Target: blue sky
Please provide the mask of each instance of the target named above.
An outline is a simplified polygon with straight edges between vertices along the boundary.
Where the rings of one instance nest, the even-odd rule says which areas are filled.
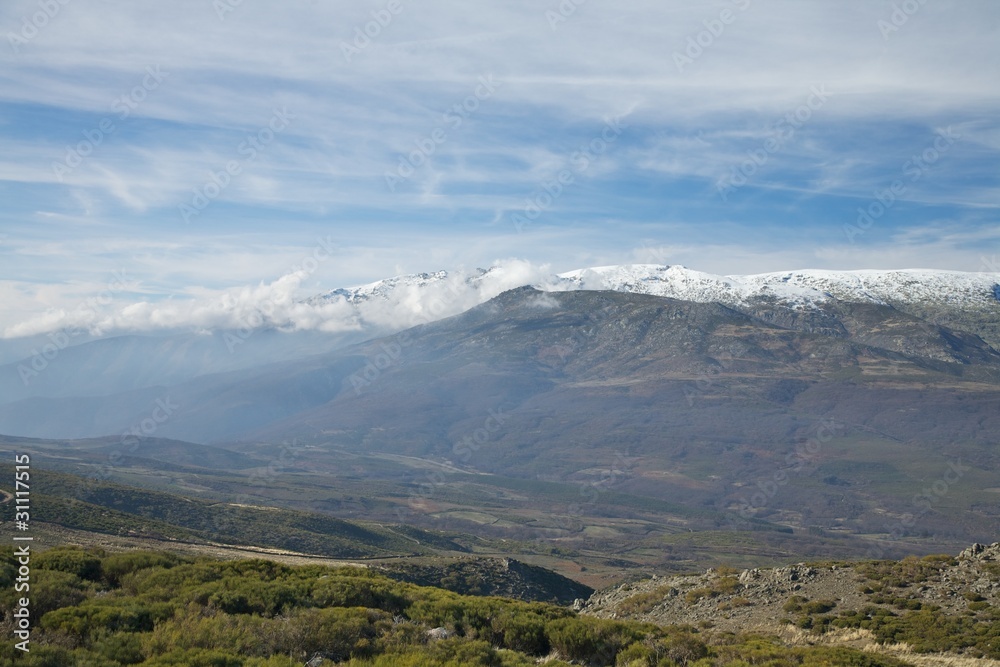
[[[0,13],[0,327],[2,335],[41,331],[118,280],[102,307],[151,327],[148,304],[208,302],[276,283],[321,249],[322,261],[289,284],[301,295],[403,273],[482,266],[510,258],[526,259],[543,272],[629,262],[676,263],[724,275],[804,268],[929,268],[993,272],[1000,244],[1000,5],[992,1],[750,0],[647,2],[509,0],[475,5],[405,0],[363,2],[198,0],[163,3],[75,0],[7,0]],[[859,208],[874,214],[859,225]]]

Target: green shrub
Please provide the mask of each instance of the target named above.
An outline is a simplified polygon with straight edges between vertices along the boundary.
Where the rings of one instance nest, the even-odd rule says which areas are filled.
[[[647,613],[651,611],[672,593],[677,594],[675,590],[669,586],[662,586],[652,591],[649,591],[637,594],[622,601],[617,607],[619,614],[630,615],[635,615]]]
[[[783,606],[783,610],[788,613],[796,613],[800,611],[804,603],[808,602],[808,598],[800,595],[795,595],[790,597]]]
[[[110,587],[117,588],[121,585],[121,581],[124,576],[142,570],[152,568],[170,568],[182,562],[180,558],[174,555],[159,552],[143,551],[135,551],[110,555],[104,558],[101,565],[101,569],[104,580]]]
[[[744,607],[753,606],[753,602],[743,597],[737,597],[719,604],[717,609],[721,611],[726,611]]]
[[[643,634],[638,625],[592,617],[561,618],[550,622],[546,629],[552,648],[569,659],[575,661],[590,661],[608,665],[614,664],[617,654],[627,646],[642,638]]]
[[[97,581],[101,578],[102,564],[100,558],[83,550],[79,547],[69,546],[53,548],[32,556],[33,570],[54,570],[69,573],[86,580]]]
[[[713,583],[712,588],[716,591],[723,594],[728,594],[737,590],[740,585],[738,579],[733,576],[725,576]]]
[[[704,598],[710,598],[715,597],[719,594],[715,589],[705,587],[707,588],[698,588],[689,590],[685,595],[685,602],[690,605],[692,605]]]
[[[802,604],[801,609],[802,613],[809,614],[823,614],[828,612],[835,608],[837,604],[836,601],[830,600],[817,600],[819,601],[806,602]]]

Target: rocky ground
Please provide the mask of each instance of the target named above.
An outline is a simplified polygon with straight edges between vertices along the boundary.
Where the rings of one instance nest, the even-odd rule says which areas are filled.
[[[819,636],[800,631],[796,621],[809,611],[825,609],[834,614],[871,605],[887,607],[899,612],[901,600],[937,605],[947,614],[959,615],[1000,605],[1000,542],[988,546],[977,544],[965,550],[956,558],[943,556],[873,564],[800,564],[772,569],[733,570],[725,568],[711,569],[700,575],[656,577],[599,591],[585,601],[579,599],[574,605],[584,613],[611,618],[630,618],[662,624],[689,624],[718,631],[757,632],[787,637],[791,641],[820,641]],[[871,641],[863,630],[833,633],[824,641],[837,640],[863,646]]]

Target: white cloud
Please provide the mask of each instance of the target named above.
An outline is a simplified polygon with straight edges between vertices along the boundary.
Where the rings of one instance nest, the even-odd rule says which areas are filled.
[[[908,202],[982,209],[976,230],[990,225],[997,206],[1000,99],[995,93],[1000,54],[994,30],[1000,9],[992,0],[934,0],[885,39],[876,24],[892,12],[891,3],[784,0],[753,2],[681,73],[673,57],[733,0],[583,4],[554,30],[544,13],[559,3],[517,1],[470,6],[403,0],[403,11],[348,63],[341,49],[383,4],[334,2],[242,3],[220,21],[210,1],[188,0],[153,6],[113,0],[99,5],[70,2],[17,54],[0,48],[0,99],[11,120],[0,119],[0,187],[14,194],[0,218],[9,237],[0,250],[0,328],[6,332],[35,330],[71,319],[79,302],[100,293],[113,270],[126,270],[138,282],[88,327],[230,326],[263,301],[286,294],[278,319],[287,327],[356,326],[344,313],[294,305],[292,298],[397,274],[490,263],[496,257],[521,257],[531,264],[504,263],[512,282],[535,275],[546,261],[559,270],[656,258],[718,273],[747,273],[805,267],[834,268],[917,265],[959,269],[974,264],[977,251],[961,233],[932,236],[887,219],[856,247],[844,244],[839,223],[812,223],[793,205],[763,209],[775,223],[749,218],[745,204],[778,192],[793,200],[839,196],[848,212],[892,181],[911,149],[920,150],[934,129],[954,122],[964,136],[961,144],[905,195]],[[610,117],[625,114],[627,134],[524,234],[516,234],[507,219]],[[826,85],[832,96],[812,122],[755,177],[739,204],[721,204],[714,183],[770,135],[774,122],[801,104],[813,85]],[[257,155],[206,210],[185,226],[176,209],[239,153],[239,144],[284,106],[296,115],[289,127]],[[383,176],[438,127],[448,136],[397,192],[388,192]],[[106,117],[117,129],[61,182],[51,167]],[[342,251],[293,286],[288,280],[316,237],[334,234]],[[141,84],[148,66],[160,66],[168,76],[122,120],[114,102]],[[454,127],[443,114],[470,97],[485,74],[502,84]],[[0,5],[0,24],[15,28],[38,9],[37,0],[11,0]],[[401,315],[371,312],[367,318],[384,323],[423,317],[420,303],[401,303]],[[497,285],[454,298],[454,308],[467,307],[508,280]],[[816,224],[812,239],[794,231],[805,224]]]

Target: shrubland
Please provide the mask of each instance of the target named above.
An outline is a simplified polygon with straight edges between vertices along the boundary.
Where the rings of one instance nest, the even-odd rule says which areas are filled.
[[[465,596],[441,589],[396,581],[371,569],[357,567],[289,566],[265,560],[222,561],[146,551],[107,553],[99,549],[59,547],[32,556],[31,598],[34,623],[30,653],[19,652],[10,641],[0,646],[2,663],[39,667],[117,667],[123,665],[209,667],[292,667],[341,664],[356,667],[516,667],[542,664],[554,667],[567,664],[642,667],[689,665],[708,667],[766,663],[770,665],[846,665],[895,667],[899,662],[849,649],[824,647],[788,648],[773,639],[740,635],[709,635],[690,626],[664,627],[648,623],[583,616],[557,605],[500,598]],[[11,636],[15,561],[12,548],[0,549],[0,631]]]

